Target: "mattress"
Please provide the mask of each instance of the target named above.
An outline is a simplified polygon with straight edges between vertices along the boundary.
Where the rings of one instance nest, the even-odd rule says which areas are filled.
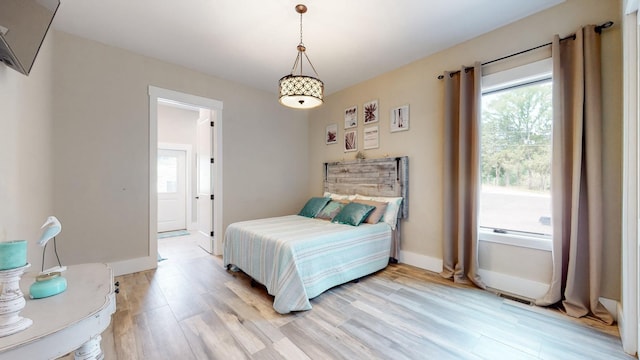
[[[335,286],[364,276],[385,268],[388,265],[392,238],[391,226],[383,222],[376,224],[363,224],[357,227],[294,215],[239,222],[229,225],[225,233],[223,249],[223,266],[231,265],[238,268],[266,287],[269,294],[274,296],[274,309],[280,314],[311,309],[310,299]]]

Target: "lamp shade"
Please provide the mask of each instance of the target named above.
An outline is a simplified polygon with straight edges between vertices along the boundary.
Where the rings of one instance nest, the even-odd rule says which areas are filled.
[[[280,92],[279,102],[283,105],[291,108],[302,109],[309,109],[314,108],[323,104],[323,99],[324,85],[322,81],[314,77],[302,75],[294,75],[290,74],[283,77],[279,80],[279,94]]]

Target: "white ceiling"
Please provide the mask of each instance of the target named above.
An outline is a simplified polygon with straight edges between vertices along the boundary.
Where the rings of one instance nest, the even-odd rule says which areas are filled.
[[[303,17],[304,41],[308,55],[325,85],[327,95],[394,69],[565,1],[563,0],[262,0],[63,0],[52,26],[60,30],[257,88],[277,93],[277,80],[290,72],[297,53],[296,47],[299,41],[299,17],[294,6],[302,1],[309,9]]]

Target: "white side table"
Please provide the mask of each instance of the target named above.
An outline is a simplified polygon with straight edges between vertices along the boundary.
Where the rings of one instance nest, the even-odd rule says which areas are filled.
[[[29,299],[29,288],[35,280],[36,271],[25,274],[19,284],[26,298],[26,306],[19,314],[34,321],[32,326],[23,331],[0,338],[0,359],[55,359],[75,350],[75,359],[102,359],[103,355],[100,346],[101,334],[109,325],[116,306],[113,276],[111,268],[104,264],[69,265],[63,275],[67,280],[68,286],[65,292],[48,298]]]

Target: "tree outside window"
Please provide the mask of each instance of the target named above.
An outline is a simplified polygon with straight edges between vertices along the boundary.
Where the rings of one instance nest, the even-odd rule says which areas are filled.
[[[484,94],[482,100],[481,149],[481,180],[482,184],[479,219],[481,226],[496,229],[510,230],[546,234],[551,234],[550,218],[551,142],[552,120],[552,98],[551,79],[544,81]]]

